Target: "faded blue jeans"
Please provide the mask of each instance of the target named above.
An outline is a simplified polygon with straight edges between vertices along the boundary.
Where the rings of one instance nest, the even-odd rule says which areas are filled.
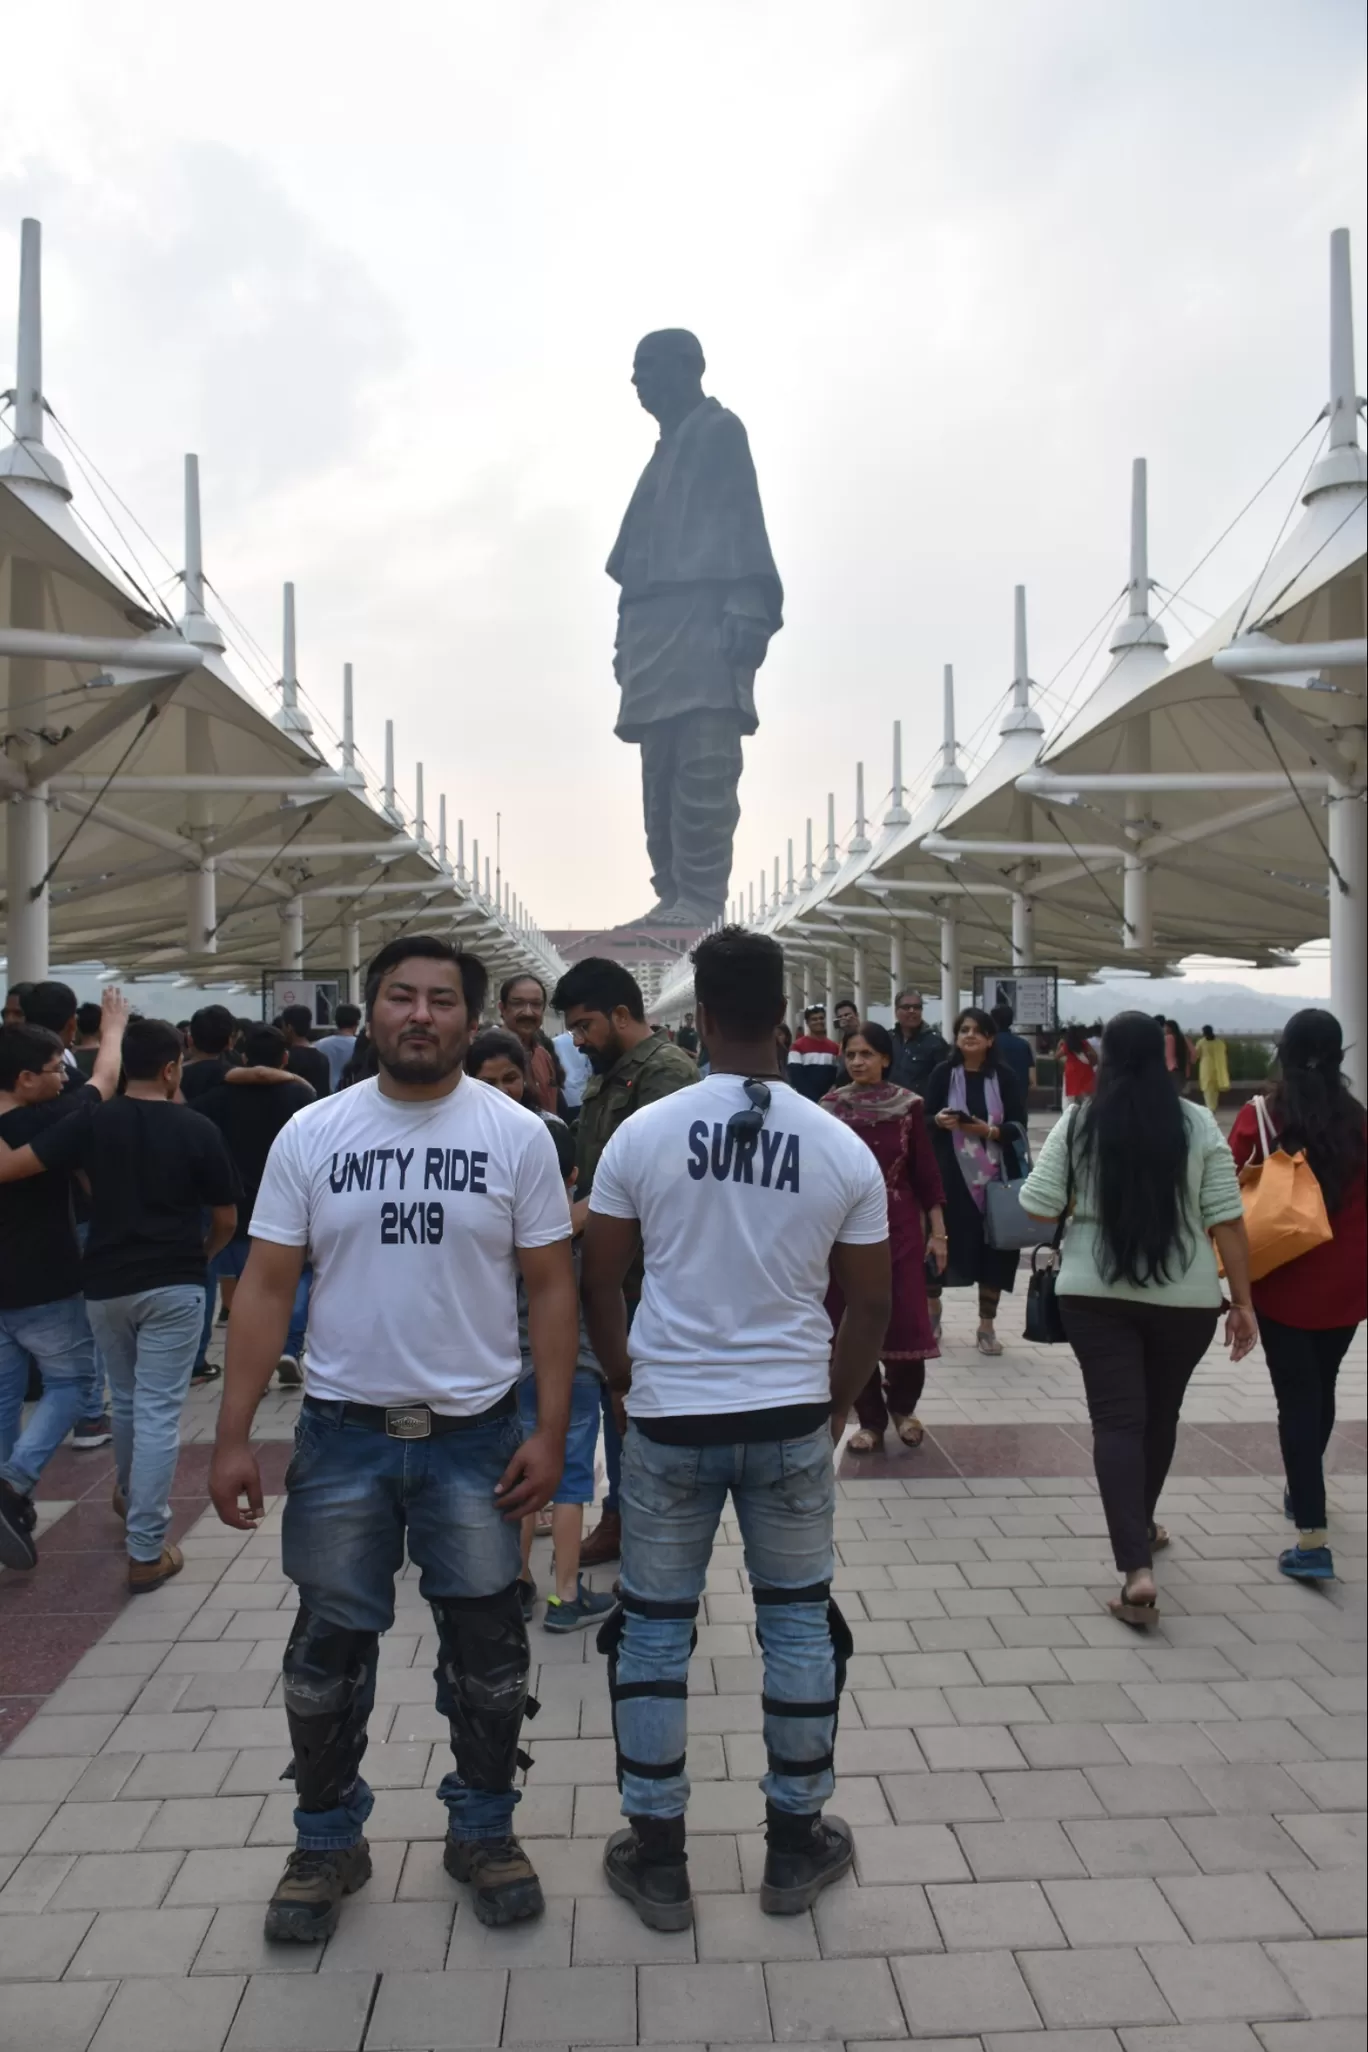
[[[609,1655],[623,1815],[669,1818],[684,1814],[687,1804],[687,1676],[697,1614],[712,1548],[729,1492],[736,1506],[763,1654],[763,1726],[769,1769],[760,1786],[774,1808],[800,1815],[816,1814],[832,1794],[836,1709],[850,1643],[844,1622],[829,1604],[835,1495],[833,1444],[825,1424],[804,1438],[698,1447],[660,1445],[630,1423],[624,1444],[622,1484],[622,1610],[601,1635]]]
[[[505,1520],[493,1493],[523,1436],[516,1408],[467,1430],[404,1441],[345,1418],[343,1404],[306,1397],[296,1427],[295,1452],[286,1475],[281,1562],[310,1616],[356,1635],[382,1634],[393,1624],[395,1580],[408,1554],[420,1570],[419,1593],[436,1607],[445,1599],[484,1598],[513,1589],[520,1567],[520,1522]],[[500,1839],[509,1835],[518,1794],[510,1781],[505,1789],[470,1788],[455,1771],[447,1773],[438,1790],[455,1837]],[[300,1849],[332,1850],[358,1843],[374,1802],[369,1786],[359,1773],[335,1808],[294,1811]],[[364,1725],[374,1700],[375,1663],[368,1649],[357,1648],[363,1677],[348,1716],[361,1725],[360,1752],[364,1753]],[[435,1674],[438,1709],[450,1717],[449,1686],[440,1663]],[[526,1635],[514,1596],[511,1611],[526,1659]]]
[[[179,1451],[179,1426],[197,1350],[204,1301],[202,1285],[180,1283],[115,1298],[87,1300],[90,1323],[108,1375],[117,1481],[127,1503],[127,1551],[133,1561],[154,1562],[160,1558],[171,1514],[169,1497]]]
[[[96,1364],[96,1351],[83,1296],[77,1295],[43,1305],[0,1311],[0,1477],[21,1493],[30,1494],[40,1474],[77,1420],[84,1416],[87,1391]],[[43,1393],[22,1429],[20,1423],[30,1356],[37,1362],[43,1376]]]

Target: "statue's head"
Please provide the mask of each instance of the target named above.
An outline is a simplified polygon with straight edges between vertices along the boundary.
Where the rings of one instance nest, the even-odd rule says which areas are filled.
[[[701,344],[691,332],[683,329],[665,329],[647,334],[636,347],[632,378],[642,407],[663,424],[681,418],[701,400],[701,378],[706,365]]]

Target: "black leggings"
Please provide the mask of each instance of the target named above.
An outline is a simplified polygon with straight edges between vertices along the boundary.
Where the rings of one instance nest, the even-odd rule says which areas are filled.
[[[1355,1325],[1310,1331],[1286,1325],[1260,1315],[1257,1321],[1277,1404],[1279,1436],[1294,1520],[1300,1531],[1322,1529],[1327,1521],[1323,1457],[1334,1427],[1336,1382],[1342,1359],[1357,1329]]]
[[[1079,1359],[1093,1428],[1095,1469],[1117,1568],[1126,1575],[1151,1565],[1150,1527],[1174,1453],[1181,1404],[1192,1373],[1212,1341],[1220,1311],[1141,1303],[1116,1298],[1066,1295],[1058,1299],[1068,1340]]]

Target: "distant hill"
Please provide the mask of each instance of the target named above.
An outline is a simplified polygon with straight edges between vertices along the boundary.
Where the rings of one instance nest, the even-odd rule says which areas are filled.
[[[1059,1013],[1062,1020],[1106,1020],[1122,1010],[1133,1009],[1175,1017],[1189,1033],[1209,1023],[1219,1032],[1275,1035],[1293,1013],[1312,1004],[1328,1004],[1328,999],[1260,993],[1240,983],[1175,979],[1120,978],[1086,985],[1059,984]]]

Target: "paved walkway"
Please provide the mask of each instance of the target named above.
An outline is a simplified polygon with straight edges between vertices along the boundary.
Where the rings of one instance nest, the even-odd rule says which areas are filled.
[[[0,1681],[19,1731],[0,1763],[0,2052],[428,2052],[457,2047],[894,2043],[914,2038],[926,2051],[1193,2052],[1348,2052],[1364,2043],[1364,1426],[1352,1421],[1336,1440],[1331,1532],[1342,1580],[1316,1591],[1287,1584],[1273,1566],[1285,1535],[1262,1365],[1203,1369],[1163,1513],[1175,1539],[1161,1561],[1162,1628],[1138,1640],[1104,1612],[1113,1588],[1072,1357],[1015,1348],[999,1363],[970,1352],[968,1301],[954,1301],[946,1359],[934,1365],[927,1448],[842,1470],[837,1587],[857,1643],[837,1746],[837,1809],[857,1829],[857,1873],[797,1920],[760,1915],[759,1665],[734,1524],[715,1552],[691,1686],[691,1857],[698,1921],[690,1934],[653,1936],[604,1887],[598,1854],[618,1811],[603,1664],[589,1640],[532,1639],[542,1713],[519,1821],[545,1882],[547,1916],[524,1930],[486,1932],[440,1866],[444,1814],[433,1793],[450,1755],[433,1703],[431,1618],[407,1578],[383,1653],[367,1773],[380,1793],[370,1827],[376,1873],[325,1950],[265,1948],[260,1917],[291,1835],[278,1664],[295,1602],[278,1565],[277,1509],[257,1535],[231,1534],[201,1507],[213,1393],[194,1398],[177,1507],[188,1567],[165,1591],[124,1604],[104,1457],[61,1455],[43,1513],[48,1541],[36,1576],[0,1576]],[[273,1396],[263,1422],[269,1478],[278,1486],[296,1399]],[[1363,1420],[1361,1352],[1343,1408]]]

